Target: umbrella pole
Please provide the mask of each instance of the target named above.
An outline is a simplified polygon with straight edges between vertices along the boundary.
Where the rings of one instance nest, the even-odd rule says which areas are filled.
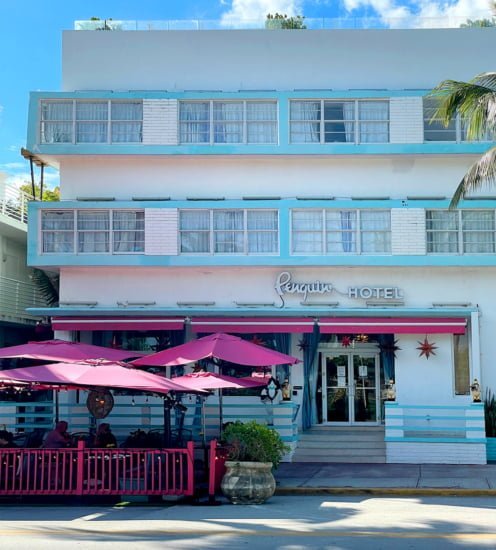
[[[223,429],[223,392],[221,387],[219,390],[219,416],[220,422],[219,433],[220,437],[222,437]]]
[[[57,389],[54,390],[55,411],[55,423],[58,423],[59,419],[59,390]]]
[[[171,433],[171,424],[170,403],[168,402],[168,398],[164,398],[163,405],[163,409],[164,431],[164,435],[163,442],[164,448],[168,448],[170,445]]]

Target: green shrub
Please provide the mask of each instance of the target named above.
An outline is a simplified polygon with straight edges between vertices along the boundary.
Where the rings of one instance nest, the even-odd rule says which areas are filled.
[[[485,419],[486,437],[496,437],[496,399],[494,395],[490,389],[486,389],[486,392],[484,404]]]
[[[229,447],[228,456],[229,460],[238,461],[271,462],[276,469],[282,458],[291,448],[284,444],[280,436],[275,430],[263,425],[259,424],[255,421],[244,423],[238,421],[227,425],[223,433],[223,443]]]

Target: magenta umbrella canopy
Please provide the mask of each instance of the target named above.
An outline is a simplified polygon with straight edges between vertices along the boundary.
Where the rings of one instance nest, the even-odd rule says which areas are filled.
[[[163,377],[125,366],[119,363],[105,360],[90,360],[70,364],[64,363],[57,363],[0,371],[0,381],[16,381],[54,386],[66,386],[83,388],[96,387],[139,390],[165,394],[172,390],[179,392],[191,392],[192,390]]]
[[[22,345],[12,346],[0,349],[0,359],[5,358],[20,358],[37,360],[75,362],[88,359],[106,359],[112,361],[121,361],[131,357],[143,356],[143,353],[126,350],[121,350],[81,343],[55,339],[44,341],[33,341]]]
[[[267,384],[267,380],[263,379],[259,379],[249,380],[245,378],[237,378],[210,372],[199,372],[195,373],[191,373],[178,377],[173,378],[172,380],[180,385],[188,387],[194,390],[202,390],[225,389],[229,388],[234,389],[243,389],[264,386]]]
[[[248,366],[268,366],[282,364],[294,364],[300,362],[297,358],[275,351],[228,334],[216,333],[157,353],[145,356],[133,361],[132,365],[163,366],[177,366],[208,358],[215,358],[236,364]]]

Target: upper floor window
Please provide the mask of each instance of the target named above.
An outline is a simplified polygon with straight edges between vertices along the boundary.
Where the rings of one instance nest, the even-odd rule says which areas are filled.
[[[236,144],[240,143],[255,144],[277,144],[277,101],[219,101],[202,101],[180,102],[179,129],[180,144]]]
[[[54,101],[50,100],[41,102],[41,143],[135,143],[142,142],[143,111],[142,101],[121,101],[99,100],[84,101],[74,100]]]
[[[428,210],[426,213],[427,253],[448,254],[482,254],[495,252],[495,233],[496,227],[494,210],[459,210],[455,211],[439,210]]]
[[[89,253],[144,253],[144,211],[108,210],[46,210],[41,213],[42,253],[76,253],[80,254]]]
[[[387,143],[389,139],[389,101],[361,100],[299,100],[290,102],[290,139],[292,143]]]
[[[278,250],[278,212],[274,210],[247,210],[237,209],[235,210],[181,210],[179,214],[180,244],[180,253],[231,254],[276,254]]]
[[[389,254],[391,250],[391,232],[390,211],[368,210],[306,210],[292,210],[292,253],[297,254]]]

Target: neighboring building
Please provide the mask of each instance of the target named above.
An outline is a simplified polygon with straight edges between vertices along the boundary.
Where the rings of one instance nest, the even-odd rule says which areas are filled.
[[[347,447],[326,426],[341,426],[347,436],[356,425],[370,435],[379,434],[383,450],[365,449],[357,460],[400,462],[486,462],[486,445],[482,405],[471,403],[470,384],[476,377],[484,388],[496,389],[496,338],[496,299],[493,291],[496,268],[496,190],[465,200],[457,211],[448,211],[449,198],[468,167],[492,143],[467,141],[461,119],[446,128],[431,120],[434,106],[424,96],[444,78],[465,80],[492,68],[496,28],[432,30],[282,30],[111,32],[71,31],[63,33],[63,91],[31,93],[27,149],[44,162],[61,168],[61,203],[31,203],[29,225],[29,265],[60,270],[61,299],[59,308],[31,310],[36,314],[50,317],[59,337],[144,349],[181,342],[185,329],[196,335],[219,331],[246,334],[305,360],[290,371],[294,400],[271,408],[253,397],[226,397],[224,418],[273,418],[287,441],[297,444],[293,413],[300,428],[315,427],[314,452],[297,448],[298,460],[350,460]],[[388,381],[395,379],[396,403],[385,403]],[[149,406],[141,402],[142,425],[154,425]],[[67,414],[82,414],[80,407],[68,397]]]
[[[7,182],[4,174],[0,174],[0,320],[0,347],[23,343],[35,337],[35,325],[40,318],[26,312],[26,308],[39,307],[46,304],[32,279],[32,269],[26,266],[27,216],[27,206],[32,197]]]

